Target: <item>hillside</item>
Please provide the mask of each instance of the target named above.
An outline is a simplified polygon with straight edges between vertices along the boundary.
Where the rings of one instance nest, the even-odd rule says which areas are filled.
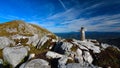
[[[105,43],[100,42],[94,39],[87,39],[80,41],[82,40],[77,40],[73,38],[69,39],[60,38],[54,34],[45,29],[33,24],[29,24],[22,21],[17,20],[15,21],[8,22],[1,24],[0,25],[0,68],[101,68],[99,67],[108,68],[108,67],[115,68],[120,68],[120,49],[112,45],[109,45]]]
[[[19,20],[15,20],[13,21],[8,22],[1,24],[0,25],[0,36],[9,36],[17,34],[22,35],[29,36],[33,36],[31,35],[37,34],[41,37],[47,34],[54,34],[45,29],[33,24],[29,24],[24,22],[24,21]]]

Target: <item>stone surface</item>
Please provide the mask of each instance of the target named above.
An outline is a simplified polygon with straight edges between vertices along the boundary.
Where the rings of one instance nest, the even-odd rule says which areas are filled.
[[[78,55],[74,58],[76,58],[80,64],[83,64],[84,60],[83,62],[82,50],[78,49],[77,48],[76,54]]]
[[[72,51],[70,50],[73,45],[74,44],[72,44],[68,42],[63,42],[63,44],[61,46],[62,49],[66,51]]]
[[[48,62],[42,59],[34,59],[30,61],[24,65],[23,64],[23,68],[52,68],[50,67]],[[21,66],[21,68],[22,68],[22,67]]]
[[[37,46],[38,43],[40,39],[39,38],[38,34],[33,34],[35,35],[31,37],[30,36],[28,41],[27,44],[32,44],[33,46]]]
[[[39,41],[37,45],[37,48],[40,49],[50,38],[46,36],[43,36]]]
[[[84,60],[87,62],[91,64],[93,60],[92,56],[91,55],[88,51],[84,51],[83,56]]]
[[[102,43],[101,45],[103,49],[104,48],[105,49],[111,45],[105,44]]]
[[[9,46],[14,43],[15,42],[13,42],[9,39],[6,37],[0,37],[0,49],[2,49]]]
[[[16,46],[18,47],[7,47],[3,49],[3,56],[5,61],[6,61],[14,67],[15,67],[28,55],[28,51],[25,47],[21,46]]]
[[[46,57],[49,58],[60,58],[64,56],[55,52],[49,51],[46,53]]]
[[[86,68],[88,67],[84,67],[82,66],[78,63],[70,63],[66,65],[66,68]]]
[[[68,57],[66,56],[61,57],[58,61],[58,68],[66,68],[66,63],[68,59]]]
[[[76,40],[74,38],[73,43],[74,43],[80,47],[82,49],[89,50],[87,49],[93,50],[94,53],[100,53],[101,51],[99,46],[97,46],[93,43],[89,41],[85,40],[86,41],[82,41]]]

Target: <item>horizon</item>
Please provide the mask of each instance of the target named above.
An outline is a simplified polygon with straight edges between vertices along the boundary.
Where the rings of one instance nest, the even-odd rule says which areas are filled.
[[[79,28],[83,26],[89,31],[94,32],[120,32],[120,0],[101,0],[97,1],[99,0],[74,0],[76,1],[72,0],[19,0],[19,3],[18,0],[0,0],[0,23],[8,22],[14,20],[22,20],[28,23],[30,23],[35,24],[47,29],[48,30],[54,33],[66,33],[75,32],[81,29]]]
[[[104,31],[106,32],[103,32],[99,31],[101,32],[97,31],[85,31],[85,33],[90,33],[88,32],[92,33],[91,32],[95,33],[93,32],[100,33],[120,33],[120,32],[108,32]],[[81,33],[79,32],[57,32],[60,33]],[[54,32],[53,31],[53,33],[54,33]],[[56,34],[56,33],[55,32],[55,34]]]

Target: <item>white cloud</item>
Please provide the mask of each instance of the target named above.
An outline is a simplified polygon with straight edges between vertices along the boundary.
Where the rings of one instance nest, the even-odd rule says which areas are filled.
[[[94,4],[85,8],[84,6],[83,6],[79,8],[77,7],[79,6],[75,6],[63,12],[58,13],[48,17],[47,19],[50,20],[58,20],[59,19],[65,21],[72,20],[76,19],[79,15],[80,17],[80,14],[82,14],[87,11],[98,7],[103,5],[103,3],[96,3],[98,4]],[[91,13],[90,11],[89,13]]]
[[[67,9],[64,3],[62,2],[64,1],[58,0],[64,9],[67,10]]]
[[[119,26],[118,27],[110,27],[111,25],[120,24],[120,20],[119,17],[120,19],[120,14],[117,14],[113,15],[106,15],[94,17],[88,19],[86,18],[75,19],[75,20],[64,22],[68,24],[66,24],[67,29],[72,30],[70,31],[75,31],[79,30],[81,26],[87,27],[86,28],[90,31],[115,31],[116,29],[117,28],[118,30]]]
[[[23,18],[21,18],[17,16],[12,15],[8,15],[6,16],[0,15],[0,18],[3,18],[9,20],[26,20]]]

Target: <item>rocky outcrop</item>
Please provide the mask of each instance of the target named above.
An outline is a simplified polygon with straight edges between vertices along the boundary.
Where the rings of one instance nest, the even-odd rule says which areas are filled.
[[[12,44],[13,44],[15,43],[6,37],[0,37],[0,49],[2,49],[11,45]]]
[[[71,68],[75,68],[73,67],[77,68],[82,67],[80,68],[85,67],[89,68],[97,67],[92,64],[94,60],[95,60],[93,55],[96,54],[102,53],[101,52],[103,49],[109,47],[107,46],[103,44],[101,46],[97,41],[97,45],[96,42],[92,42],[95,40],[91,41],[93,40],[86,40],[82,41],[73,39],[68,41],[67,40],[63,40],[59,42],[57,42],[53,50],[54,52],[53,51],[51,55],[49,52],[45,55],[47,55],[53,58],[60,58],[58,61],[58,68],[66,68],[70,67]],[[63,55],[64,56],[59,57],[55,57],[56,52],[57,53],[59,53]],[[70,62],[74,63],[72,64],[68,63]],[[71,58],[69,61],[68,58]],[[65,55],[66,57],[66,58],[64,57]],[[104,47],[102,46],[104,45]]]
[[[50,67],[48,62],[42,59],[34,59],[22,65],[20,68],[52,68]]]
[[[28,55],[28,51],[25,47],[21,46],[16,46],[18,47],[7,47],[3,49],[3,55],[4,61],[5,61],[12,65],[12,67],[16,67],[20,62],[22,62],[23,59]]]
[[[38,43],[40,39],[38,35],[39,34],[35,34],[31,37],[29,37],[29,39],[27,43],[28,44],[32,44],[33,46],[37,46]]]
[[[51,58],[60,58],[64,56],[55,52],[49,51],[46,53],[46,57],[50,59]]]
[[[44,36],[38,41],[40,42],[38,42],[36,47],[39,49],[47,42],[50,38],[46,36]]]
[[[11,67],[11,64],[13,68],[97,68],[100,67],[98,66],[107,68],[109,67],[120,68],[120,49],[119,49],[116,47],[106,44],[100,43],[96,40],[90,39],[79,40],[73,39],[62,39],[57,37],[52,33],[43,28],[41,28],[35,25],[31,24],[27,24],[22,21],[12,21],[9,23],[1,24],[0,27],[0,58],[2,58],[5,60],[0,60],[0,65],[6,64],[6,61],[10,66],[6,67],[9,68]],[[2,67],[1,65],[0,67]]]

